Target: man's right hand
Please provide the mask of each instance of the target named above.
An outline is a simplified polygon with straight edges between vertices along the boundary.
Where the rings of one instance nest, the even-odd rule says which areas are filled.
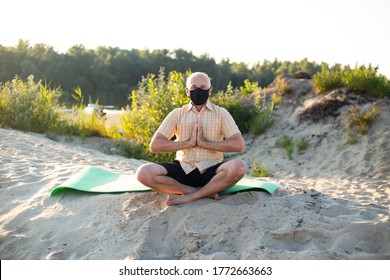
[[[191,148],[197,145],[197,138],[198,124],[196,123],[194,123],[193,128],[191,135],[191,136],[188,140],[189,144],[189,148]]]

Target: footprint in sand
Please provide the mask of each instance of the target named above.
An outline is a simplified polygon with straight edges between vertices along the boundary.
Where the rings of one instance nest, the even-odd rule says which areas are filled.
[[[165,201],[165,197],[163,195],[155,193],[146,193],[148,194],[136,195],[123,203],[122,211],[123,211],[126,217],[132,216],[137,219],[144,219],[144,216],[153,217],[167,208]]]
[[[338,216],[353,215],[358,213],[356,210],[350,209],[341,205],[331,205],[331,206],[324,209],[323,211],[323,215],[330,218],[336,217]]]

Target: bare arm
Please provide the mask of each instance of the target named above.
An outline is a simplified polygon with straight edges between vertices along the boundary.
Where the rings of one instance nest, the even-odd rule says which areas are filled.
[[[162,134],[157,132],[156,132],[151,141],[150,146],[150,151],[154,153],[159,152],[174,152],[179,150],[186,149],[193,147],[196,145],[196,128],[194,125],[194,129],[190,138],[187,139],[182,141],[172,141]]]
[[[223,152],[243,152],[245,149],[245,144],[241,134],[237,133],[233,135],[229,138],[222,141],[209,141],[205,139],[202,135],[199,125],[195,123],[192,133],[190,138],[180,141],[172,141],[162,134],[157,132],[153,137],[150,144],[150,151],[154,153],[159,152],[173,152],[184,149],[188,149],[193,147],[197,145],[206,149],[218,151]]]
[[[204,139],[198,130],[197,145],[207,149],[214,150],[222,152],[243,152],[245,149],[245,144],[241,134],[237,133],[233,135],[229,138],[222,141],[217,141],[215,142]]]

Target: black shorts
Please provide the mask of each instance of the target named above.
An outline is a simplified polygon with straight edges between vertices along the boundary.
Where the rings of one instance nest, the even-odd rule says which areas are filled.
[[[223,163],[219,163],[207,169],[201,174],[197,168],[188,174],[185,173],[180,164],[179,160],[175,160],[170,163],[157,163],[162,166],[165,167],[168,172],[167,176],[168,176],[183,184],[188,185],[194,187],[202,187],[208,183],[216,174],[217,168]]]

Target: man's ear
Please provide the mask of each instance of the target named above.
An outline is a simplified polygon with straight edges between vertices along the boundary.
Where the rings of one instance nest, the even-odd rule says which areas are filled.
[[[188,88],[184,89],[186,90],[186,94],[189,98],[190,96],[190,92]]]
[[[211,86],[208,92],[209,96],[210,96],[212,92],[212,88]]]

